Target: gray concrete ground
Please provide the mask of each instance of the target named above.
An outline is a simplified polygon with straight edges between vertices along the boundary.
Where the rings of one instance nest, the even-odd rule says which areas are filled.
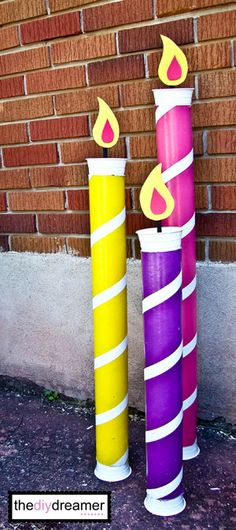
[[[156,529],[181,530],[223,530],[236,528],[235,477],[236,446],[233,427],[222,424],[222,420],[213,423],[207,422],[199,427],[199,442],[202,454],[195,460],[184,464],[185,497],[187,502],[186,510],[176,517],[160,518],[152,515],[145,510],[143,503],[145,492],[144,419],[142,415],[131,409],[130,420],[130,461],[133,471],[132,475],[128,480],[115,484],[101,483],[93,474],[95,459],[94,432],[94,415],[92,405],[61,397],[57,400],[50,402],[41,388],[33,384],[12,379],[0,377],[0,529],[9,530],[75,530],[79,529],[118,530],[152,530]],[[9,490],[67,490],[99,491],[111,491],[112,503],[112,523],[8,523],[7,494]]]

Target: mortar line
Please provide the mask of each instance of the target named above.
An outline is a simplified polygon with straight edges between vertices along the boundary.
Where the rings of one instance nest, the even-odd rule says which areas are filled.
[[[45,5],[48,16],[49,15],[51,14],[49,3],[49,0],[45,0]]]
[[[195,17],[193,19],[193,29],[194,39],[194,43],[197,44],[198,42],[198,19],[199,18]]]

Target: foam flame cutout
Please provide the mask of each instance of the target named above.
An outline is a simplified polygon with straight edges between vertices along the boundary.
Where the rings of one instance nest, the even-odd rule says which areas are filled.
[[[158,75],[161,81],[165,84],[169,86],[176,86],[184,82],[187,76],[188,70],[188,65],[186,57],[182,50],[169,38],[165,36],[161,35],[161,37],[163,44],[163,51],[161,60],[159,66],[158,71]]]
[[[153,169],[145,181],[141,189],[140,196],[140,200],[141,208],[143,212],[146,217],[152,220],[157,221],[164,219],[170,216],[174,208],[174,200],[162,177],[161,168],[161,163]]]
[[[93,137],[96,143],[100,146],[104,148],[110,148],[114,146],[117,142],[119,138],[119,125],[117,120],[114,114],[106,102],[102,98],[98,97],[99,109],[99,113],[97,119],[93,128]]]

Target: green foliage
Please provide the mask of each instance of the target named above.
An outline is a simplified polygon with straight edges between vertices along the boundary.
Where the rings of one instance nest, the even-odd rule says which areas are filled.
[[[59,393],[57,391],[49,389],[44,389],[43,392],[44,398],[45,396],[48,400],[49,401],[55,401],[59,399]]]

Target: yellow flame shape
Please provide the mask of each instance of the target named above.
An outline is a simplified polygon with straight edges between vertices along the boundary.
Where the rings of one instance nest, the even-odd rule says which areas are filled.
[[[159,66],[158,71],[158,75],[161,81],[165,84],[171,86],[176,86],[184,82],[187,76],[188,70],[188,66],[187,59],[185,55],[181,49],[169,38],[161,34],[161,38],[163,43],[163,51],[161,60]],[[172,62],[172,61],[175,58],[179,65],[181,70],[181,76],[177,79],[168,79],[168,69]]]
[[[93,128],[93,137],[95,141],[99,146],[104,147],[110,148],[114,146],[117,142],[119,138],[119,125],[117,120],[114,114],[108,105],[102,98],[98,97],[99,109],[99,113],[96,121]],[[107,122],[112,130],[114,135],[111,141],[104,141],[102,137],[103,132],[105,126]]]
[[[162,177],[161,169],[162,165],[160,164],[153,169],[145,181],[141,189],[140,196],[140,200],[141,208],[145,216],[150,219],[156,221],[166,218],[170,216],[174,208],[174,200]],[[166,206],[165,210],[161,213],[157,214],[152,211],[151,206],[152,198],[155,189],[165,202]]]

